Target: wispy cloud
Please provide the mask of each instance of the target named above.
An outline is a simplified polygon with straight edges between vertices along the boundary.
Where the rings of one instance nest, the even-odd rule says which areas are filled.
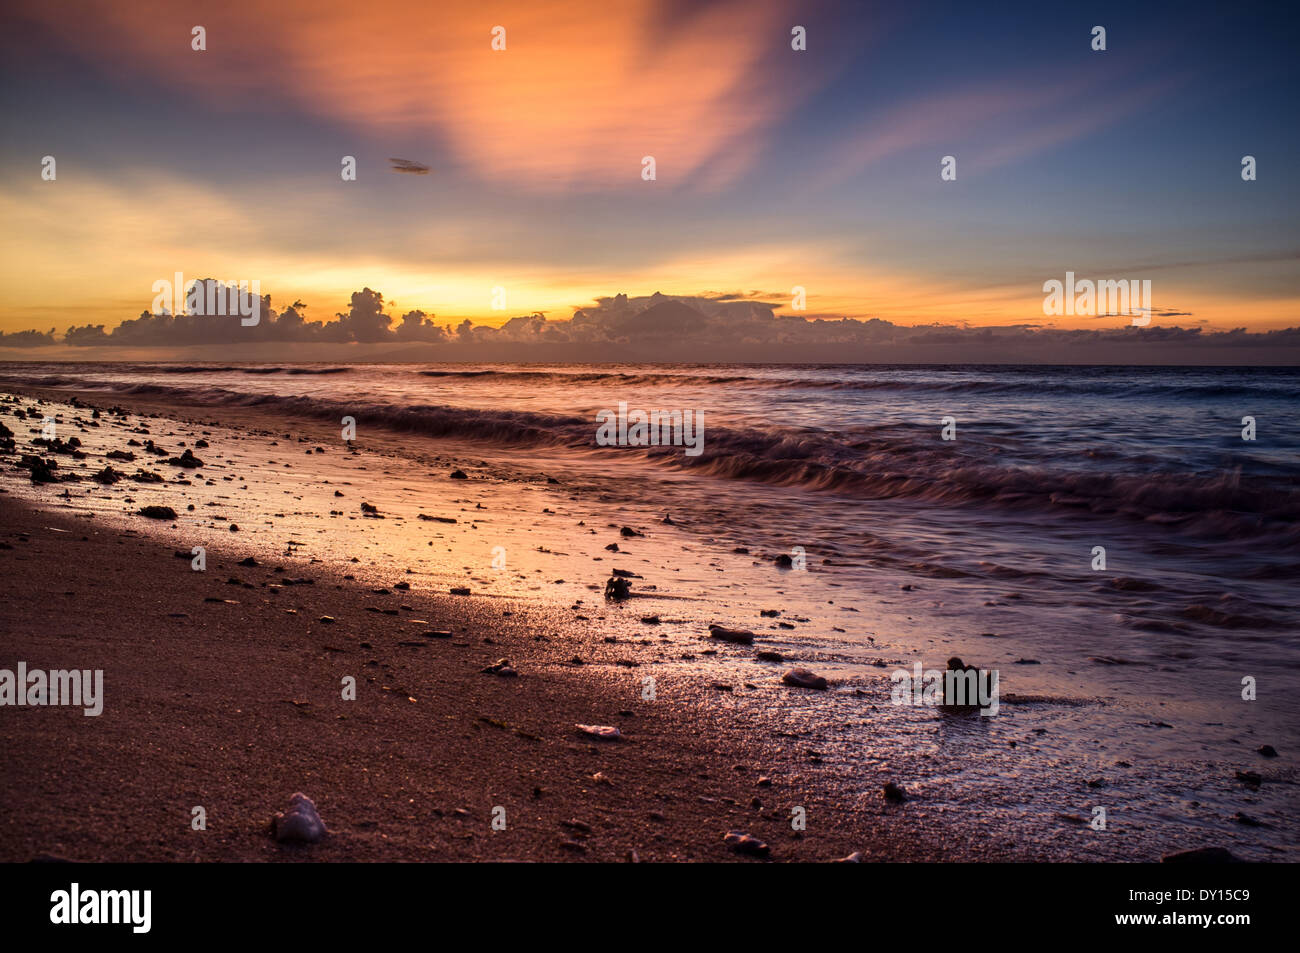
[[[627,0],[598,6],[579,0],[482,4],[477,2],[356,4],[347,0],[283,0],[272,9],[257,0],[230,0],[218,8],[159,16],[120,4],[29,5],[22,12],[54,28],[54,34],[105,70],[141,73],[186,90],[216,107],[244,104],[260,96],[286,97],[304,111],[380,138],[418,130],[445,145],[449,158],[463,170],[524,191],[588,190],[639,181],[643,156],[655,156],[660,188],[714,188],[730,182],[747,170],[761,136],[782,119],[832,65],[831,57],[808,62],[794,82],[772,70],[771,56],[789,52],[790,14],[772,0],[721,0],[666,18],[655,0]],[[191,18],[207,27],[207,52],[191,52],[187,39]],[[492,30],[503,26],[505,50],[492,49]],[[246,32],[257,23],[256,56]]]

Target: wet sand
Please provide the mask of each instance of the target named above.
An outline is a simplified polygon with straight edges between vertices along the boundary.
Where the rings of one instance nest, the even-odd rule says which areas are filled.
[[[210,549],[203,573],[166,536],[169,523],[77,510],[57,493],[100,488],[86,480],[47,486],[41,510],[7,492],[0,496],[0,594],[4,634],[0,668],[104,670],[104,714],[94,718],[68,706],[0,708],[0,860],[397,860],[752,860],[724,844],[726,832],[740,830],[766,841],[773,861],[832,861],[857,852],[869,860],[1008,858],[1016,852],[981,842],[977,831],[945,831],[874,794],[866,803],[822,782],[820,760],[788,738],[764,737],[725,706],[694,703],[664,684],[648,700],[625,640],[575,631],[572,614],[521,600],[452,595],[423,579],[413,588],[394,566],[385,585],[354,579],[311,559],[269,557],[249,534]],[[279,844],[269,824],[296,790],[313,797],[331,833],[316,845]],[[576,724],[616,725],[624,738],[598,742],[578,732]],[[482,671],[505,657],[519,674],[507,677]],[[356,700],[343,700],[344,677],[356,678]],[[207,830],[192,829],[193,808],[204,808]],[[795,807],[806,817],[806,830],[794,830]]]
[[[221,420],[138,397],[116,401],[132,414],[114,415],[103,399],[49,393],[62,417],[59,434],[86,440],[86,458],[54,455],[79,480],[32,489],[24,471],[7,469],[3,506],[4,666],[104,668],[107,702],[100,719],[65,709],[0,709],[0,742],[15,753],[0,780],[0,859],[21,860],[44,854],[82,859],[489,859],[740,860],[722,841],[728,830],[746,830],[770,844],[772,859],[828,861],[860,851],[865,859],[1157,859],[1162,846],[1141,833],[1099,838],[1083,822],[1090,778],[1056,770],[1055,788],[1045,791],[1024,769],[1052,770],[1050,714],[1024,714],[990,723],[890,708],[886,667],[838,678],[834,657],[789,624],[731,598],[702,603],[723,622],[758,632],[755,646],[718,642],[678,595],[691,571],[738,579],[750,558],[681,561],[687,544],[647,510],[626,518],[649,535],[625,540],[617,557],[603,546],[619,529],[587,488],[485,463],[449,440],[412,462],[402,434],[366,431],[359,453],[340,448],[337,430],[314,420],[270,418],[253,408],[221,408]],[[333,834],[312,847],[281,847],[269,836],[269,819],[299,789],[314,798]],[[781,686],[782,665],[754,660],[778,633],[787,659],[833,677],[829,693]],[[164,483],[99,485],[89,478],[130,438],[139,459],[113,467],[162,471]],[[600,584],[620,564],[645,573],[628,603],[605,603]],[[173,455],[185,446],[207,461],[201,469],[176,468],[140,449],[151,438]],[[618,726],[625,740],[597,743],[576,732],[576,723]],[[511,572],[486,572],[487,546],[509,542]],[[148,521],[135,510],[153,502],[175,506],[177,521]],[[6,416],[26,454],[35,421]],[[888,780],[905,785],[912,799],[892,805],[880,793]],[[191,571],[190,546],[208,547],[206,572]],[[1224,795],[1272,811],[1233,781]],[[1059,814],[1045,826],[1022,816],[1037,794],[1034,810]],[[194,806],[207,809],[208,831],[189,829]],[[357,701],[342,700],[340,679],[357,678]],[[517,678],[483,672],[508,658]],[[780,603],[779,591],[760,584],[753,597]],[[364,500],[377,501],[381,520],[358,511]],[[492,829],[496,807],[505,808],[505,830]],[[1000,772],[998,787],[969,774]],[[464,466],[470,479],[448,480],[449,469]],[[1193,835],[1171,846],[1204,846]]]

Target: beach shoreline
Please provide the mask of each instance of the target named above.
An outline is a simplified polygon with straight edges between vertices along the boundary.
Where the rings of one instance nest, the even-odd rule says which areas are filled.
[[[98,719],[61,709],[0,708],[0,740],[15,753],[0,796],[7,818],[0,859],[234,860],[742,860],[722,840],[727,831],[744,830],[769,843],[773,860],[832,861],[854,853],[871,860],[1155,860],[1166,849],[1203,846],[1196,834],[1127,840],[1090,833],[1075,787],[1090,787],[1036,752],[1061,700],[1030,704],[1001,722],[890,710],[887,667],[837,672],[835,655],[795,629],[796,612],[772,620],[718,592],[693,609],[680,554],[727,577],[719,555],[576,483],[550,487],[546,471],[484,462],[468,444],[365,428],[359,449],[339,447],[338,431],[320,420],[263,414],[255,407],[178,407],[149,396],[10,387],[25,400],[57,401],[60,436],[81,433],[92,453],[59,465],[80,479],[31,489],[22,469],[1,498],[6,646],[0,667],[104,669],[107,713]],[[208,459],[194,470],[146,458],[120,467],[152,466],[173,478],[160,484],[101,486],[89,479],[108,450],[149,434],[171,454],[185,446]],[[270,837],[270,819],[298,789],[314,798],[335,836],[310,848],[282,847]],[[513,575],[456,565],[495,540],[510,541]],[[756,629],[757,645],[731,645],[711,638],[699,615],[721,611],[720,623]],[[634,597],[624,604],[600,598],[603,578],[619,565],[636,567]],[[830,692],[784,687],[781,672],[807,662],[833,677]],[[609,562],[605,537],[619,538],[614,513],[641,528]],[[577,733],[576,724],[617,725],[625,740],[600,743]],[[135,512],[143,502],[174,505],[176,520],[151,521]],[[412,534],[436,549],[430,563],[392,541]],[[776,638],[786,664],[754,661],[764,641]],[[1035,810],[1059,814],[1048,824],[1014,821],[1039,795]],[[293,477],[288,454],[311,454],[311,477]],[[47,751],[66,752],[57,783],[45,776]],[[890,780],[909,789],[909,803],[890,803],[881,792]],[[1044,791],[1022,771],[1032,765],[1063,791]],[[193,572],[188,559],[194,544],[206,547],[206,571]],[[780,585],[761,584],[763,602],[787,604]],[[356,677],[357,701],[339,697],[344,676]],[[207,811],[209,831],[190,829],[193,808]],[[516,678],[484,672],[506,658]],[[471,477],[447,479],[461,465]]]

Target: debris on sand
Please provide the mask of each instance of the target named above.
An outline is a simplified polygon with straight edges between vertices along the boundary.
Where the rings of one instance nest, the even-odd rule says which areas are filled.
[[[783,684],[794,687],[823,690],[828,689],[828,682],[826,678],[816,674],[805,668],[793,668],[785,673],[782,677]]]
[[[58,468],[57,461],[52,458],[44,459],[38,456],[23,454],[19,464],[19,468],[30,470],[30,477],[33,484],[58,482],[58,478],[52,471]]]
[[[626,578],[616,577],[612,577],[607,580],[605,588],[605,598],[615,600],[624,600],[629,598],[631,594],[630,590],[631,588],[630,583]]]
[[[299,792],[292,795],[289,809],[285,812],[276,814],[273,820],[273,831],[277,841],[294,841],[312,843],[319,841],[327,832],[313,801],[303,793]]]
[[[167,520],[174,520],[178,517],[176,513],[171,507],[156,505],[142,507],[138,510],[138,514],[152,519]]]
[[[621,740],[622,736],[619,728],[611,726],[592,725],[576,724],[575,727],[578,731],[586,735],[604,740]]]
[[[754,640],[754,634],[747,630],[732,629],[714,624],[710,624],[709,629],[712,638],[736,644],[752,644]]]
[[[954,698],[948,698],[948,681],[946,677],[942,685],[943,705],[958,709],[967,710],[978,708],[979,704],[970,704],[974,694],[965,687],[970,682],[963,682],[963,676],[957,676],[954,685]],[[980,684],[981,673],[977,666],[965,664],[961,658],[953,656],[947,662],[947,670],[960,673],[975,672],[976,685]]]
[[[891,781],[885,784],[883,788],[883,794],[886,800],[892,803],[902,803],[908,800],[908,795],[905,789]]]
[[[166,462],[170,465],[177,466],[182,468],[193,469],[204,467],[204,462],[200,459],[194,456],[193,451],[187,448],[183,452],[181,456],[169,458]]]
[[[730,831],[724,837],[724,842],[737,852],[759,857],[767,857],[770,853],[770,848],[765,842],[745,832],[739,831]]]
[[[518,673],[512,666],[508,659],[500,658],[493,664],[482,669],[481,672],[485,674],[495,674],[502,677],[515,677]]]

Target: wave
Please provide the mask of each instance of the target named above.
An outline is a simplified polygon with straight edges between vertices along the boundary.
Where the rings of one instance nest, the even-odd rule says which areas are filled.
[[[238,373],[261,376],[278,374],[299,375],[330,375],[352,373],[355,369],[351,367],[334,367],[320,368],[296,366],[284,367],[255,365],[172,365],[140,365],[123,367],[124,371],[139,373],[158,373],[170,375],[188,375],[226,373]]]
[[[1036,373],[1019,379],[903,379],[886,377],[874,379],[835,379],[822,376],[776,376],[765,374],[709,374],[663,371],[651,372],[475,369],[471,370],[428,369],[415,372],[420,376],[438,379],[487,379],[497,381],[530,381],[562,384],[683,385],[697,386],[736,385],[783,390],[803,390],[913,393],[1013,395],[1028,394],[1042,397],[1075,395],[1093,397],[1213,399],[1248,399],[1290,396],[1296,382],[1288,378],[1257,384],[1244,383],[1138,382],[1132,380],[1098,378],[1065,380]],[[845,369],[848,374],[861,373],[860,368]]]
[[[68,375],[45,375],[23,383],[49,387],[84,387],[145,396],[164,396],[181,403],[254,408],[335,421],[347,416],[395,431],[513,446],[551,447],[589,453],[632,453],[652,463],[715,479],[753,481],[873,500],[900,499],[952,506],[984,506],[1031,515],[1035,512],[1074,512],[1135,520],[1222,539],[1266,538],[1279,551],[1300,551],[1300,480],[1294,475],[1242,474],[1239,469],[1215,473],[1070,470],[1046,465],[1000,464],[988,446],[975,441],[939,443],[930,428],[895,427],[852,442],[834,432],[788,428],[708,427],[700,456],[686,457],[678,447],[597,448],[594,421],[588,416],[501,409],[468,409],[432,404],[401,404],[242,392],[223,387],[91,381]],[[547,375],[532,371],[503,373]]]

